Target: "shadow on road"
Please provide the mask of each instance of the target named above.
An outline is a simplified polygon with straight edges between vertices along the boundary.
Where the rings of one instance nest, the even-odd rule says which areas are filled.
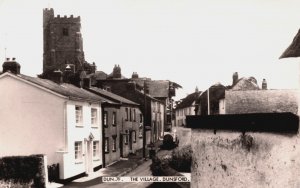
[[[174,183],[166,182],[167,183],[155,182],[153,183],[147,187],[145,188],[181,188],[178,184]]]

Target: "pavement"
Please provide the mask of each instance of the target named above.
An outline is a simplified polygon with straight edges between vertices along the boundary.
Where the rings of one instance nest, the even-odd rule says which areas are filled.
[[[122,159],[99,170],[89,175],[75,180],[65,185],[54,183],[50,183],[47,187],[51,188],[58,187],[75,187],[79,185],[82,186],[86,186],[86,187],[102,183],[102,177],[105,176],[109,176],[118,177],[123,176],[130,172],[136,168],[144,162],[145,160],[142,156],[142,150],[140,150],[140,151],[130,155],[126,158]],[[160,144],[162,144],[162,141],[159,141],[155,146],[158,153]],[[147,160],[152,160],[148,158],[147,158]]]

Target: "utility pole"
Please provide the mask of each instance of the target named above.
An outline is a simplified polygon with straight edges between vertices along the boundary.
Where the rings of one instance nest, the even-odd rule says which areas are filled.
[[[172,99],[171,101],[172,96],[170,92],[172,91],[173,93],[173,84],[172,86],[170,80],[169,82],[169,109],[170,117],[170,121],[171,129],[170,127],[171,131],[170,129],[171,133],[173,128],[172,121],[172,116],[173,110],[172,107],[173,109]]]
[[[146,95],[146,91],[148,86],[146,84],[146,80],[144,80],[144,109],[143,124],[143,157],[146,161],[146,120],[147,106]]]
[[[208,115],[210,115],[210,98],[209,93],[209,89],[208,87],[207,94],[208,108]]]

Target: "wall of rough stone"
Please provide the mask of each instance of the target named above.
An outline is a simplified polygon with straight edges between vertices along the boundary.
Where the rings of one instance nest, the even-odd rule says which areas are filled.
[[[191,185],[192,188],[205,187],[266,187],[300,187],[300,159],[299,134],[282,134],[246,132],[244,135],[239,132],[206,130],[200,129],[192,129],[192,147],[193,155],[192,172],[191,176],[192,180]]]

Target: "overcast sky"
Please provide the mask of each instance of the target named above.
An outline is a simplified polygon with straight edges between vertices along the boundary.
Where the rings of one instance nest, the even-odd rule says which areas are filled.
[[[115,64],[120,64],[124,77],[131,77],[132,72],[138,72],[140,77],[148,77],[159,80],[167,79],[178,83],[184,87],[177,92],[177,100],[194,91],[197,85],[202,92],[210,85],[219,82],[225,85],[232,84],[232,74],[237,71],[240,77],[255,76],[260,86],[263,78],[267,80],[269,88],[276,89],[298,88],[298,80],[300,58],[283,59],[279,60],[278,58],[291,42],[300,27],[300,1],[296,0],[168,0],[31,0],[0,0],[0,60],[4,61],[6,48],[6,57],[16,57],[18,62],[22,65],[21,73],[33,76],[42,73],[43,38],[42,31],[42,9],[49,7],[54,8],[55,14],[81,16],[82,26],[83,45],[86,61],[95,62],[99,70],[110,74]]]

